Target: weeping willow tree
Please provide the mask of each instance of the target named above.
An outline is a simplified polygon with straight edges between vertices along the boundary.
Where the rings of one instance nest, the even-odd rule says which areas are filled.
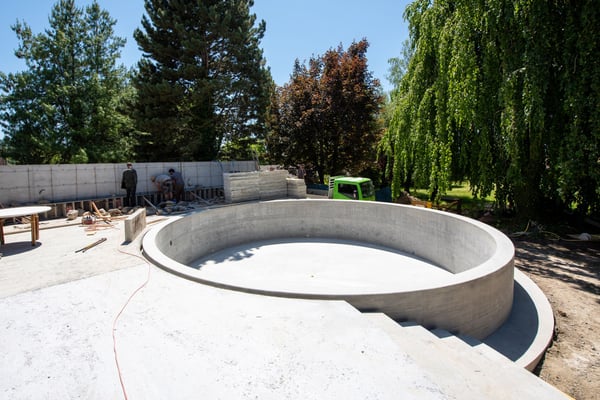
[[[388,157],[393,175],[393,195],[410,186],[428,187],[433,196],[444,194],[453,180],[469,180],[474,196],[485,196],[494,191],[499,205],[515,207],[521,214],[533,216],[538,210],[575,205],[581,213],[600,213],[600,92],[599,43],[600,10],[592,0],[577,1],[509,0],[449,1],[416,0],[405,11],[410,33],[407,66],[391,96],[393,111],[388,130],[380,146]]]

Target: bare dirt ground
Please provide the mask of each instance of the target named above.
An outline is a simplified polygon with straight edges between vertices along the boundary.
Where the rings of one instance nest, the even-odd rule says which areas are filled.
[[[577,400],[600,400],[600,241],[578,241],[569,239],[520,237],[513,239],[516,250],[516,267],[527,274],[545,293],[553,308],[556,323],[554,341],[535,371],[541,378]]]

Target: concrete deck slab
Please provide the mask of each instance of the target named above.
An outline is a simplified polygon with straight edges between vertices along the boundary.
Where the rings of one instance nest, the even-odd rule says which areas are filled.
[[[0,251],[0,345],[0,397],[9,399],[124,398],[120,377],[129,398],[158,399],[170,398],[249,399],[443,399],[452,398],[452,392],[443,390],[453,374],[439,376],[418,360],[419,354],[404,348],[362,314],[345,302],[278,298],[231,291],[206,286],[171,275],[144,262],[139,256],[139,238],[126,245],[121,221],[115,227],[97,231],[92,236],[77,224],[41,231],[39,246],[31,247],[28,232],[16,233]],[[509,387],[515,383],[500,375],[484,381],[475,375],[465,377],[465,393],[481,393],[481,385]],[[83,253],[75,251],[101,238],[106,237],[107,241]],[[556,391],[535,383],[542,388],[533,397],[546,399],[544,389],[556,397]],[[507,399],[506,392],[489,390],[489,399]],[[115,348],[120,369],[115,365]]]
[[[362,399],[366,398],[395,399],[402,392],[403,398],[438,399],[444,398],[434,381],[426,378],[414,362],[379,331],[368,326],[357,311],[343,302],[277,299],[215,289],[183,280],[152,268],[149,283],[130,303],[116,325],[116,347],[123,381],[129,398],[158,399],[172,398],[271,399]],[[116,399],[122,397],[118,374],[113,356],[112,325],[115,317],[132,292],[145,280],[148,267],[143,265],[5,298],[0,301],[2,336],[0,343],[0,392],[3,398],[18,399],[47,398]]]
[[[140,245],[124,246],[124,221],[111,225],[99,223],[94,226],[84,226],[77,220],[70,221],[62,220],[40,221],[40,237],[37,245],[32,247],[29,238],[30,234],[25,230],[23,225],[14,225],[6,227],[6,233],[10,235],[6,244],[0,247],[0,298],[31,290],[38,289],[140,264],[140,260],[122,253],[128,247],[133,248]],[[84,252],[78,251],[102,238],[108,239],[104,242]]]

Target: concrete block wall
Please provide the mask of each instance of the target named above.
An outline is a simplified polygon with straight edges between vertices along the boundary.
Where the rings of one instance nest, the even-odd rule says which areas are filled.
[[[125,191],[120,188],[122,172],[125,168],[124,164],[69,164],[47,165],[0,165],[0,203],[5,207],[42,203],[54,203],[81,200],[122,197]],[[150,193],[157,192],[149,178],[160,173],[166,173],[170,167],[182,172],[187,188],[191,190],[198,187],[207,188],[223,188],[223,173],[253,171],[257,169],[255,161],[214,161],[207,162],[133,163],[138,175],[138,193]]]

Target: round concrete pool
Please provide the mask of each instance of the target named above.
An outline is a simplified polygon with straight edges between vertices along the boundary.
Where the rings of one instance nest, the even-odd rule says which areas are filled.
[[[496,330],[509,315],[513,299],[513,267],[514,249],[510,240],[499,231],[475,220],[440,211],[388,203],[307,199],[257,202],[210,208],[170,220],[150,230],[143,239],[143,250],[146,256],[162,268],[185,278],[223,288],[265,295],[312,299],[345,300],[361,311],[382,312],[397,320],[411,320],[427,327],[437,327],[483,339]]]

